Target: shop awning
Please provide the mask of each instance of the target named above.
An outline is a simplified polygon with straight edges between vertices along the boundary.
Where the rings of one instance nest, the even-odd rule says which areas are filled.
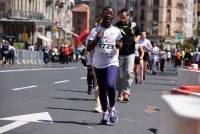
[[[37,37],[47,42],[51,42],[52,40],[43,35],[39,34],[37,34]]]

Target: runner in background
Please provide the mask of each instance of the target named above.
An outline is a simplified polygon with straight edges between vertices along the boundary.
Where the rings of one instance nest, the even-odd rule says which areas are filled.
[[[119,18],[119,22],[117,22],[115,26],[119,29],[123,37],[122,40],[123,44],[121,50],[120,48],[119,56],[119,60],[120,66],[119,71],[117,84],[118,92],[118,101],[123,102],[128,102],[129,100],[132,82],[133,82],[134,69],[135,53],[135,45],[138,41],[140,37],[141,33],[139,28],[138,25],[130,20],[130,13],[128,9],[121,9],[118,13]]]
[[[147,37],[146,32],[142,32],[141,37],[138,43],[142,46],[144,51],[144,55],[143,60],[144,60],[143,71],[143,80],[145,80],[145,74],[147,70],[147,66],[149,65],[151,52],[152,50],[152,45],[150,41],[145,37]]]
[[[137,83],[142,84],[143,84],[143,63],[144,65],[143,61],[144,51],[142,46],[137,43],[135,46],[135,60],[134,67],[135,81],[136,85]],[[138,83],[138,79],[139,77],[139,81]]]

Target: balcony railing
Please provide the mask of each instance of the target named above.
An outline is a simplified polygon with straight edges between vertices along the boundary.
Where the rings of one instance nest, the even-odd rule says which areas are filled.
[[[20,19],[35,20],[47,20],[47,19],[44,15],[44,13],[33,12],[25,11],[14,11],[10,12],[12,11],[2,12],[1,10],[0,15],[0,19]]]

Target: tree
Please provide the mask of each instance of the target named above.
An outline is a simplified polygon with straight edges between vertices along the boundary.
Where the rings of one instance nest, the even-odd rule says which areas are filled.
[[[194,50],[195,47],[194,46],[192,40],[185,40],[183,44],[183,47],[181,48],[186,49],[190,50],[190,49]]]

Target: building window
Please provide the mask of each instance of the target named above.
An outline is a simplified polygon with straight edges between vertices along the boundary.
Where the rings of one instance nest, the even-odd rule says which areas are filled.
[[[141,27],[141,31],[144,31],[144,24],[141,24],[140,29]]]
[[[167,6],[171,6],[171,0],[167,0]]]
[[[167,15],[166,22],[171,22],[171,10],[167,10]]]
[[[141,6],[145,6],[145,0],[141,0]]]
[[[153,9],[153,19],[154,21],[158,21],[159,19],[159,10],[157,9]]]
[[[143,9],[142,8],[141,13],[140,20],[143,21],[145,20],[145,10]]]
[[[119,0],[117,2],[117,7],[120,7],[121,4]]]
[[[152,5],[159,6],[159,0],[154,0],[153,3],[154,4]]]
[[[135,6],[135,2],[134,1],[130,1],[130,8],[134,8]]]
[[[170,36],[170,26],[171,25],[167,24],[166,28],[167,32],[166,30],[167,36]]]
[[[137,1],[135,1],[135,7],[137,7]]]
[[[153,21],[152,24],[152,33],[153,35],[157,35],[158,33],[158,22],[157,21]]]
[[[109,6],[112,6],[112,1],[109,1]]]

